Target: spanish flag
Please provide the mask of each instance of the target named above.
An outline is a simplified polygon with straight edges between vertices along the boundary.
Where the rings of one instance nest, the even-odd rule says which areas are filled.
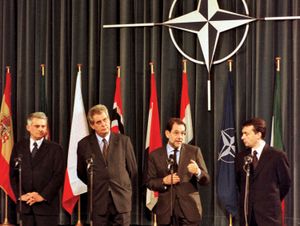
[[[16,198],[12,190],[9,175],[9,164],[12,150],[14,142],[13,135],[13,128],[11,112],[11,77],[10,73],[9,68],[7,68],[6,79],[6,84],[1,106],[0,119],[0,139],[1,137],[0,148],[1,152],[0,157],[0,170],[1,174],[0,181],[0,186],[11,199],[16,203]]]

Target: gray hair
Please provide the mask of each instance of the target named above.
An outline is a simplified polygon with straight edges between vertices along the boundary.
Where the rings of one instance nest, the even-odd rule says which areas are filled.
[[[106,106],[101,104],[97,104],[99,105],[96,105],[91,108],[90,109],[87,116],[89,123],[92,124],[94,123],[93,118],[94,115],[97,114],[105,113],[109,119],[109,115],[108,110]]]
[[[46,122],[48,122],[48,118],[44,112],[34,112],[30,114],[29,114],[27,118],[27,125],[31,125],[32,123],[33,118],[42,119],[46,120]]]

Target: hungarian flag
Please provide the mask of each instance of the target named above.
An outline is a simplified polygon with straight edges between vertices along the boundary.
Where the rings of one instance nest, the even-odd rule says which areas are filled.
[[[40,101],[39,99],[40,107],[40,111],[46,113],[44,114],[48,115],[47,101],[46,94],[46,89],[45,72],[45,66],[43,63],[41,66],[40,84],[40,91],[39,95]],[[47,135],[44,137],[49,140],[50,140],[50,128],[48,124],[47,131]],[[49,124],[49,119],[48,122]]]
[[[280,66],[280,62],[278,59],[275,77],[275,85],[274,92],[273,111],[272,121],[271,136],[271,140],[270,145],[281,150],[284,150],[284,147],[282,139],[282,133],[281,135],[282,130],[281,111],[281,85]],[[284,220],[285,216],[285,202],[283,199],[282,204],[282,226],[286,225]]]
[[[219,200],[221,204],[231,216],[236,216],[238,212],[237,191],[235,175],[235,167],[234,165],[236,153],[236,133],[234,117],[234,96],[232,76],[231,70],[229,70],[226,94],[224,98],[224,105],[223,122],[221,130],[220,148],[219,149],[217,167],[217,195]]]
[[[7,69],[6,78],[6,83],[4,92],[1,106],[0,119],[0,139],[1,137],[0,148],[1,152],[0,157],[0,170],[1,174],[0,179],[0,186],[11,199],[16,203],[16,198],[13,192],[10,181],[9,172],[10,166],[9,166],[11,154],[14,142],[13,135],[13,128],[11,110],[11,75],[8,67]]]
[[[162,146],[162,140],[160,132],[160,123],[157,97],[156,84],[154,72],[152,72],[151,75],[151,92],[149,108],[148,122],[147,126],[146,143],[146,152],[149,154],[156,149]],[[146,205],[148,209],[152,210],[155,205],[157,202],[158,197],[158,193],[147,189],[146,198]]]
[[[186,70],[184,68],[182,75],[182,85],[181,100],[180,117],[186,125],[186,130],[185,143],[189,143],[193,138],[193,131],[192,120],[190,103],[188,91],[188,82]]]
[[[116,133],[124,133],[123,118],[122,106],[121,89],[121,79],[119,75],[118,75],[116,79],[116,86],[114,100],[112,117],[111,118],[112,123],[111,124],[111,131],[115,132]]]
[[[74,207],[78,200],[80,194],[87,192],[87,186],[78,178],[77,171],[77,144],[81,139],[89,134],[89,131],[83,101],[81,89],[81,71],[79,71],[77,77],[75,92],[73,111],[72,122],[71,128],[69,145],[68,154],[67,167],[65,175],[64,187],[63,191],[62,204],[63,208],[70,214],[72,214]]]

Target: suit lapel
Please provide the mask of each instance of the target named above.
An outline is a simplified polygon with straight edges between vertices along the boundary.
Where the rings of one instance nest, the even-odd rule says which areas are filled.
[[[43,158],[44,158],[48,151],[49,143],[50,142],[45,139],[44,139],[36,154],[34,158],[32,158],[32,166],[33,168],[40,163]],[[29,145],[28,143],[28,146],[30,149]]]
[[[111,158],[111,151],[114,151],[112,150],[116,151],[117,149],[118,142],[119,138],[117,135],[112,132],[111,132],[108,145],[108,154],[107,161],[109,162]],[[103,159],[104,161],[104,158]]]
[[[257,166],[255,170],[255,174],[254,177],[260,173],[258,172],[262,172],[261,171],[269,160],[268,156],[269,150],[269,146],[266,144],[264,147],[258,162]]]
[[[168,166],[168,156],[166,148],[166,146],[163,146],[162,148],[155,151],[155,152],[159,152],[157,153],[159,156],[158,161],[159,161],[158,165],[162,166],[163,169],[165,169],[165,173],[168,174],[169,171]]]
[[[95,156],[92,158],[99,156],[100,156],[101,161],[105,162],[104,159],[103,155],[101,151],[100,146],[98,142],[98,140],[95,133],[93,134],[92,135],[90,141],[91,152],[91,156]],[[88,155],[87,157],[89,157]]]

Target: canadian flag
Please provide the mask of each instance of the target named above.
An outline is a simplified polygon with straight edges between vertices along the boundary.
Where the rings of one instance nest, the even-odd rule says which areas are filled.
[[[62,204],[63,208],[70,214],[72,214],[74,207],[79,199],[79,195],[83,193],[87,192],[87,186],[78,178],[77,171],[77,144],[81,139],[89,134],[89,131],[83,101],[81,89],[81,73],[80,69],[77,75],[75,93],[73,111],[72,121],[71,128],[69,145],[67,167],[65,175],[64,187],[63,191]]]

